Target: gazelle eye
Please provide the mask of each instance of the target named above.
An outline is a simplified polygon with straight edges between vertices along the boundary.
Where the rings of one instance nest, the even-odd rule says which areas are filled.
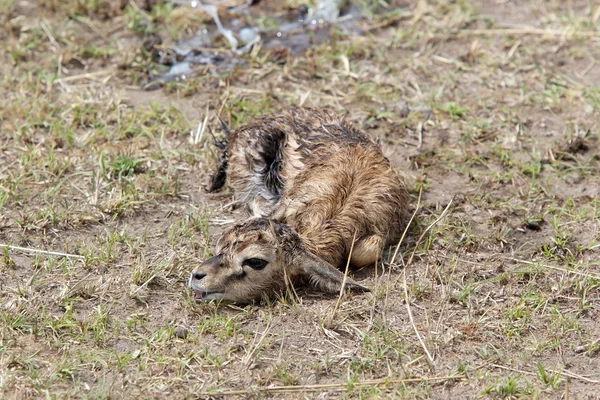
[[[253,269],[256,270],[261,270],[265,268],[268,263],[268,261],[258,258],[251,258],[244,260],[244,261],[242,265],[244,266],[248,266]]]

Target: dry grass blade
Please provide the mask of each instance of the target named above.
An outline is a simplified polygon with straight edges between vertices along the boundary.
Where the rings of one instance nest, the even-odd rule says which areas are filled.
[[[402,276],[403,278],[403,284],[405,299],[405,304],[410,322],[422,348],[425,351],[429,365],[433,367],[434,358],[428,349],[416,326],[410,305],[410,300],[407,287],[408,285],[406,277],[406,270],[413,260],[417,249],[422,240],[427,232],[444,218],[447,214],[453,202],[452,198],[441,215],[424,230],[417,241],[409,259],[404,268]]]
[[[256,340],[253,341],[253,344],[250,351],[243,360],[243,364],[248,365],[253,361],[254,357],[257,352],[261,347],[268,333],[271,328],[271,322],[270,320],[261,335],[257,343],[255,344]]]
[[[252,387],[246,390],[235,390],[213,391],[199,394],[200,396],[211,395],[233,396],[236,395],[249,395],[255,393],[285,393],[314,392],[327,390],[330,391],[345,391],[348,387],[348,383],[334,383],[332,384],[300,385],[296,386],[280,386],[258,387]],[[391,384],[429,383],[434,383],[438,382],[455,381],[465,379],[465,375],[449,375],[447,376],[433,377],[411,378],[400,379],[386,378],[353,382],[351,386],[358,387],[373,386],[373,387]]]
[[[205,115],[204,119],[200,122],[199,122],[196,130],[190,132],[190,142],[193,146],[201,142],[205,131],[207,127],[209,116],[209,104],[207,104],[206,109]]]
[[[10,250],[23,252],[57,256],[71,258],[75,258],[79,260],[84,260],[85,257],[78,255],[71,254],[67,253],[43,250],[39,249],[30,248],[15,246],[4,244],[0,244],[0,248],[6,248]]]
[[[344,292],[347,280],[349,269],[350,261],[352,256],[354,245],[356,238],[356,231],[355,231],[351,245],[344,272],[344,276],[337,301],[328,320],[330,324],[333,320],[339,308]]]
[[[562,267],[553,266],[548,264],[542,264],[530,261],[513,258],[508,258],[509,260],[514,261],[518,263],[530,265],[538,265],[541,267],[558,271],[565,272],[565,273],[577,275],[593,279],[600,280],[600,275],[578,271]]]
[[[487,36],[502,35],[543,35],[555,37],[566,37],[573,36],[577,37],[600,38],[600,33],[593,31],[580,31],[556,30],[552,30],[532,28],[502,28],[500,29],[465,29],[458,31],[459,35],[483,35]]]
[[[424,187],[420,186],[419,191],[417,202],[415,209],[404,230],[401,236],[397,245],[394,253],[390,261],[390,265],[394,263],[398,254],[400,247],[403,242],[410,227],[420,207],[422,196],[423,188]]]
[[[101,70],[99,71],[98,71],[87,73],[76,75],[69,76],[62,78],[57,79],[53,82],[56,83],[68,82],[86,79],[91,79],[112,74],[114,70]]]
[[[61,48],[59,44],[56,40],[49,27],[47,21],[44,21],[40,22],[40,25],[50,41],[54,47],[55,51],[60,51]]]
[[[585,377],[571,372],[565,369],[559,371],[553,370],[548,370],[548,373],[555,374],[562,374],[571,378],[579,380],[590,383],[600,383],[600,380],[596,380],[590,379]],[[533,372],[523,370],[505,366],[498,364],[488,364],[495,368],[502,369],[510,371],[517,372],[520,374],[532,376],[536,376],[537,374]]]
[[[407,233],[415,218],[420,208],[423,190],[422,185],[419,189],[419,192],[417,202],[415,209],[404,230],[399,240],[395,250],[389,264],[393,265],[396,259],[400,249],[401,245],[406,237]],[[388,272],[385,297],[384,310],[388,310],[390,287],[391,289],[391,267]],[[384,319],[387,321],[387,318]]]

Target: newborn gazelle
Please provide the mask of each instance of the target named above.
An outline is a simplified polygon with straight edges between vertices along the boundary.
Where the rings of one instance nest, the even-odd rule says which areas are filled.
[[[351,265],[361,267],[374,264],[385,246],[397,240],[401,232],[403,216],[408,205],[408,193],[402,180],[378,147],[361,132],[335,114],[314,109],[288,108],[275,115],[257,120],[230,133],[208,191],[218,190],[227,182],[236,190],[239,200],[247,205],[254,217],[229,229],[218,241],[214,256],[193,270],[190,279],[190,286],[197,300],[220,299],[244,303],[284,290],[287,284],[307,283],[327,292],[340,292],[344,276],[342,272],[349,256]],[[345,287],[356,290],[369,290],[348,278]]]

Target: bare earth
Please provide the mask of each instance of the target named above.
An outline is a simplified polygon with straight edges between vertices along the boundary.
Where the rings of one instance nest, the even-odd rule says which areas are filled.
[[[600,3],[590,0],[390,1],[355,1],[370,17],[351,26],[361,34],[349,34],[341,27],[329,27],[290,39],[265,40],[248,54],[235,56],[221,36],[210,44],[219,50],[221,64],[196,66],[195,75],[162,84],[155,81],[169,69],[159,57],[177,40],[191,37],[201,26],[215,26],[205,12],[158,1],[2,0],[0,6],[0,398],[44,398],[381,398],[499,398],[600,399]],[[343,296],[336,311],[337,298],[307,291],[255,305],[195,304],[186,287],[189,270],[210,255],[211,244],[228,223],[245,218],[244,210],[231,208],[232,192],[208,195],[203,191],[217,154],[210,131],[219,134],[218,115],[234,127],[284,105],[334,108],[382,144],[385,152],[410,183],[414,220],[395,260],[391,251],[375,269],[351,272],[354,278],[373,289],[371,293]],[[262,1],[240,19],[258,27],[276,26],[281,16],[296,13],[311,1]],[[220,6],[219,13],[225,26],[235,25],[230,10]],[[206,128],[192,140],[206,116]]]

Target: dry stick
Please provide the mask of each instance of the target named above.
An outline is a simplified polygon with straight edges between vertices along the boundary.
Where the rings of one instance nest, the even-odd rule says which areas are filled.
[[[596,37],[600,37],[600,33],[591,31],[575,32],[554,30],[550,30],[531,28],[506,28],[504,29],[465,29],[458,31],[458,34],[488,35],[520,35],[524,34],[558,36],[580,36],[593,38]]]
[[[226,96],[219,109],[217,113],[217,118],[220,119],[221,117],[221,115],[227,103],[229,98],[229,94],[227,93],[226,92]]]
[[[186,46],[178,47],[178,48],[182,48],[183,50],[187,50],[201,52],[224,53],[231,53],[233,52],[229,49],[225,48],[212,48],[206,47]],[[160,50],[171,50],[175,47],[174,46],[166,45],[157,45],[153,47]]]
[[[75,20],[85,25],[91,30],[106,43],[110,43],[110,39],[97,27],[90,21],[82,17],[75,17]]]
[[[49,251],[31,248],[20,247],[4,244],[0,244],[0,248],[4,247],[12,250],[26,252],[35,253],[58,256],[70,258],[76,258],[80,260],[84,260],[86,258],[83,256],[65,253]]]
[[[376,310],[375,309],[377,302],[377,296],[373,296],[372,299],[372,306],[370,310],[370,315],[368,324],[367,331],[370,331],[373,325],[373,321]],[[379,289],[380,284],[379,286],[378,270],[380,254],[378,249],[377,256],[374,267],[375,267],[375,285],[374,292],[377,293]]]
[[[406,269],[411,263],[414,258],[414,256],[421,241],[424,237],[427,232],[443,218],[445,217],[449,209],[453,202],[453,198],[452,198],[440,216],[424,230],[417,241],[409,259],[406,264],[403,273],[403,280],[405,299],[405,303],[409,318],[414,331],[420,343],[427,355],[430,366],[433,366],[433,357],[427,348],[420,334],[419,333],[415,323],[410,305],[410,301],[407,290]]]
[[[539,264],[539,266],[567,273],[578,275],[589,278],[596,279],[600,279],[600,275],[592,274],[573,270],[554,266],[545,264]],[[537,263],[529,261],[512,258],[506,258],[509,260],[529,265],[538,265]]]
[[[46,22],[47,21],[41,21],[40,25],[46,34],[48,38],[54,47],[56,51],[59,51],[61,48],[59,44],[54,37],[49,28]]]
[[[403,232],[403,233],[396,247],[396,249],[389,264],[391,265],[388,271],[388,278],[386,284],[386,293],[384,307],[384,313],[388,312],[387,311],[388,305],[390,284],[391,274],[391,266],[394,262],[398,254],[400,247],[403,242],[406,235],[419,209],[421,201],[422,195],[423,190],[421,185],[419,193],[417,204],[413,213]],[[386,321],[387,326],[387,319],[384,315],[384,321]]]
[[[423,188],[421,185],[419,192],[417,204],[415,210],[405,228],[390,262],[390,264],[393,264],[397,256],[400,246],[402,243],[407,233],[409,228],[413,221],[419,209],[421,201]]]
[[[348,274],[350,262],[353,250],[355,239],[356,241],[356,229],[353,236],[353,239],[348,257],[343,279],[338,299],[330,317],[330,321],[332,321],[336,314],[341,302],[342,296],[343,296]]]
[[[501,365],[497,364],[489,364],[489,366],[500,369],[508,370],[510,371],[517,372],[524,375],[536,376],[536,374],[531,372],[517,369]]]
[[[269,321],[266,327],[255,346],[251,350],[244,359],[243,362],[245,364],[249,364],[251,360],[262,344],[268,333],[271,327],[271,321]]]
[[[407,266],[411,263],[416,253],[418,246],[427,232],[442,219],[446,216],[450,207],[453,203],[454,197],[453,197],[443,211],[441,215],[424,230],[417,241],[412,253],[407,262],[406,265]]]
[[[285,339],[285,332],[284,332],[281,340],[279,352],[277,363],[281,363],[282,359],[283,348]]]
[[[83,79],[88,79],[93,78],[99,76],[111,74],[114,70],[99,70],[101,71],[97,71],[78,75],[70,76],[69,76],[55,80],[54,83],[58,83],[78,80]]]
[[[340,391],[347,390],[348,383],[334,383],[332,384],[321,384],[297,386],[280,386],[258,387],[250,388],[246,390],[218,391],[202,392],[198,394],[202,395],[219,395],[226,396],[252,394],[258,392],[279,393],[312,392],[325,390]],[[463,375],[448,375],[450,376],[395,379],[381,379],[367,380],[360,382],[353,383],[353,386],[377,386],[386,384],[401,383],[443,382],[441,381],[461,380],[466,377]]]
[[[295,289],[292,279],[288,276],[286,268],[283,269],[284,276],[284,280],[286,287],[286,291],[292,295],[294,303],[297,304],[299,301],[299,297]],[[269,222],[270,229],[274,236],[275,236],[275,228],[271,219]],[[279,257],[280,255],[280,251],[281,251],[279,247],[277,247],[278,255]],[[291,294],[289,291],[291,287]]]
[[[201,141],[203,136],[206,129],[209,116],[209,103],[207,103],[205,116],[203,120],[204,121],[199,122],[197,129],[194,136],[192,137],[193,145],[199,144]]]
[[[300,301],[300,297],[297,292],[294,285],[292,279],[287,275],[287,271],[284,267],[284,279],[286,286],[286,290],[290,290],[292,291],[288,293],[292,296],[293,304],[298,304]]]
[[[132,292],[131,292],[130,296],[135,296],[139,290],[140,291],[143,288],[145,287],[153,280],[157,277],[157,273],[153,273],[143,284],[138,287]]]
[[[596,380],[590,379],[580,375],[576,374],[565,369],[562,369],[562,371],[551,371],[554,373],[560,372],[564,375],[571,378],[580,380],[591,383],[600,383],[600,380]]]
[[[594,58],[587,67],[580,73],[579,72],[580,77],[584,77],[593,69],[596,64],[596,60]]]
[[[410,301],[407,289],[406,270],[406,266],[403,271],[403,280],[405,299],[405,303],[410,322],[417,337],[419,341],[427,356],[428,362],[430,366],[433,366],[434,359],[423,340],[419,333],[413,318],[412,311],[410,305]]]
[[[563,368],[562,371],[550,370],[550,372],[555,374],[557,373],[561,373],[568,377],[580,380],[591,383],[600,383],[600,380],[596,380],[590,379],[580,375],[575,374]],[[520,373],[525,375],[536,376],[537,374],[527,371],[521,370],[514,368],[505,366],[498,364],[490,364],[490,366],[500,369],[502,369]]]
[[[157,273],[153,273],[143,284],[138,287],[132,292],[131,292],[130,296],[132,296],[136,295],[138,291],[145,287],[153,280],[157,277]],[[172,261],[176,253],[172,253],[167,261],[166,265],[170,264]]]

